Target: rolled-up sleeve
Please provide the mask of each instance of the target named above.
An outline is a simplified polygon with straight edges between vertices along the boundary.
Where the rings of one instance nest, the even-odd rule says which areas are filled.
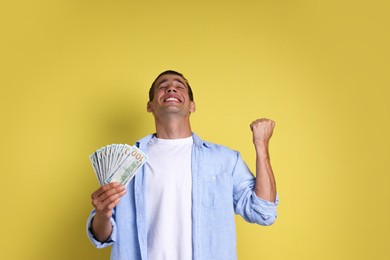
[[[117,227],[114,218],[112,218],[110,219],[112,226],[112,232],[110,236],[105,242],[101,242],[97,240],[96,239],[92,233],[91,231],[92,225],[92,220],[96,213],[95,210],[93,210],[88,218],[86,227],[86,231],[89,239],[96,248],[104,248],[111,245],[115,243],[115,240],[117,232]]]
[[[255,192],[253,190],[252,195],[252,210],[258,214],[254,214],[254,218],[259,218],[254,222],[264,225],[272,225],[277,217],[277,206],[279,202],[278,194],[276,194],[276,198],[275,202],[270,202],[265,200],[258,197],[257,196]]]
[[[235,213],[240,215],[247,221],[251,223],[255,223],[266,226],[274,223],[277,217],[277,206],[279,202],[279,198],[277,193],[275,202],[270,202],[260,198],[256,195],[254,191],[255,183],[255,177],[241,158],[240,154],[237,151],[237,160],[232,175],[234,184],[233,193],[234,205]]]

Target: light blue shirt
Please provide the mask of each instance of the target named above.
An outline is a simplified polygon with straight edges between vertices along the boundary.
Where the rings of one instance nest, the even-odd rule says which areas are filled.
[[[236,231],[234,217],[234,213],[241,215],[246,221],[263,225],[269,225],[273,224],[277,216],[276,208],[278,203],[278,198],[274,203],[258,198],[254,192],[255,178],[242,159],[239,153],[223,146],[203,141],[197,135],[193,134],[194,144],[192,150],[192,225],[193,260],[230,260],[237,259],[236,246]],[[89,238],[98,249],[112,245],[111,260],[147,260],[146,193],[146,179],[143,167],[128,185],[126,194],[121,198],[121,202],[115,208],[111,221],[113,228],[112,234],[106,242],[102,243],[96,240],[90,231],[91,221],[95,213],[94,209],[87,220],[87,233]],[[147,154],[147,145],[154,136],[150,135],[138,141],[136,145]],[[174,157],[171,163],[175,163]]]

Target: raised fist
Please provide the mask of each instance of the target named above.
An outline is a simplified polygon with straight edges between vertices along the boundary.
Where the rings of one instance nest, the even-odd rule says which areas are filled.
[[[274,127],[275,127],[275,122],[269,119],[264,118],[260,118],[252,122],[250,125],[251,130],[253,134],[253,143],[256,145],[268,145],[269,141],[272,136]]]

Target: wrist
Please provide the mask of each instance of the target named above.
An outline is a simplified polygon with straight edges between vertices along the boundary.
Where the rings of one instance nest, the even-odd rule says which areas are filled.
[[[261,149],[268,150],[269,144],[269,142],[267,141],[255,141],[254,142],[253,141],[255,148],[261,150]]]
[[[101,213],[99,213],[97,212],[94,217],[94,222],[98,223],[96,224],[101,224],[105,223],[110,222],[110,220],[111,216]]]
[[[269,148],[268,143],[255,143],[255,149],[257,158],[261,160],[261,161],[265,160],[269,160]]]

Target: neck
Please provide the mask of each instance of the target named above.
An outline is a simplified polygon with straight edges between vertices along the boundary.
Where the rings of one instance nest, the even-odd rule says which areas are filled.
[[[191,126],[190,125],[189,118],[185,119],[187,120],[165,120],[162,122],[161,120],[155,119],[156,133],[157,137],[163,139],[174,139],[190,137],[192,134]]]

